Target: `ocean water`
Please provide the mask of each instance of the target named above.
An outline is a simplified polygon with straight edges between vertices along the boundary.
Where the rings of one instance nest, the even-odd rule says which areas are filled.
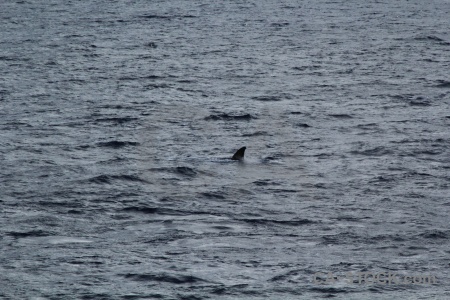
[[[450,299],[450,108],[450,1],[408,1],[180,1],[44,1],[26,0],[0,2],[0,281],[0,298],[5,299]],[[241,146],[247,146],[244,162],[227,160]]]

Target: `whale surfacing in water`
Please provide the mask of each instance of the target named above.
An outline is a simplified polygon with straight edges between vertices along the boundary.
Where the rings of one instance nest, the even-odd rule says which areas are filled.
[[[243,147],[236,151],[236,152],[232,157],[231,159],[234,160],[242,160],[244,158],[244,154],[246,149],[246,147]]]

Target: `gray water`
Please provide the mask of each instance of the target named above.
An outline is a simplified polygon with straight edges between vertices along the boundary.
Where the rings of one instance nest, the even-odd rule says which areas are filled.
[[[450,1],[143,1],[1,1],[0,2],[0,208],[0,296],[4,299],[439,299],[450,299],[450,201],[449,197],[450,145]],[[394,273],[398,281],[360,281],[360,272],[376,274],[379,279]],[[244,162],[227,160],[241,146],[247,146]],[[335,281],[322,275],[314,279],[318,272],[332,275]],[[342,280],[346,274],[353,274],[352,280]],[[406,275],[418,280],[408,282]]]

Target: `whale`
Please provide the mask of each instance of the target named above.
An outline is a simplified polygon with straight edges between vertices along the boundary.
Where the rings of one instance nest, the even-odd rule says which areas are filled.
[[[234,153],[234,154],[231,158],[231,160],[235,160],[242,161],[244,158],[244,156],[246,148],[245,146],[243,147],[242,147]]]
[[[189,161],[197,163],[208,161],[216,163],[221,163],[225,164],[237,162],[244,162],[244,156],[246,148],[247,147],[240,147],[231,157],[229,156],[224,156],[224,155],[217,157],[210,157],[206,158],[203,156],[193,156],[192,153],[188,153],[186,159]],[[172,160],[177,160],[175,159],[169,159]]]

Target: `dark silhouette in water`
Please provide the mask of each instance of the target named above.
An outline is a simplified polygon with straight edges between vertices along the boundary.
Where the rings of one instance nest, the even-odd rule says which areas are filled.
[[[242,160],[244,158],[244,154],[246,149],[246,147],[243,147],[236,151],[236,152],[232,157],[231,159],[234,160]]]

